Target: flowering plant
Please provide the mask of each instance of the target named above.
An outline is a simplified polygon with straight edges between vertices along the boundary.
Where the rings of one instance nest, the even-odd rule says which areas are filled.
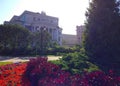
[[[26,63],[20,63],[16,64],[11,64],[3,66],[0,66],[0,86],[21,86],[22,80],[21,80],[23,72],[24,72],[26,67]]]
[[[39,57],[41,58],[32,59],[27,63],[23,63],[11,64],[3,66],[0,66],[0,86],[120,86],[120,76],[116,76],[114,72],[111,69],[108,74],[106,74],[102,71],[98,71],[90,72],[84,71],[84,73],[82,75],[78,74],[73,75],[70,73],[66,71],[60,69],[60,67],[47,61],[47,58],[43,58]]]
[[[68,72],[60,69],[60,67],[47,61],[47,58],[44,57],[44,58],[31,59],[29,63],[28,61],[27,67],[23,78],[23,85],[26,86],[119,86],[120,84],[120,77],[114,75],[114,72],[113,74],[112,70],[108,73],[110,74],[106,74],[102,71],[97,71],[91,72],[89,73],[85,71],[83,75],[78,74],[72,75]],[[30,85],[27,84],[28,82]],[[26,82],[27,80],[27,83]]]

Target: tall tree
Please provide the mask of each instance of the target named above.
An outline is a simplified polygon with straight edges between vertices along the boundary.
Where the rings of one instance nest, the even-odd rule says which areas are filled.
[[[39,31],[37,32],[32,33],[32,42],[31,40],[32,44],[31,42],[32,48],[33,48],[37,51],[35,52],[39,54],[44,54],[46,50],[50,47],[51,43],[51,36],[47,31],[46,29],[48,28],[41,27]],[[39,52],[38,53],[38,51],[39,51]]]
[[[99,66],[101,69],[106,71],[110,69],[115,69],[116,71],[117,67],[119,70],[120,60],[120,20],[119,7],[118,9],[119,4],[119,0],[92,0],[89,7],[87,12],[86,13],[86,19],[87,17],[86,26],[86,32],[85,49],[86,51],[88,56],[90,57],[90,61],[91,61]]]
[[[28,30],[18,25],[0,25],[0,51],[2,51],[2,50],[6,52],[9,50],[13,51],[15,53],[17,50],[21,50],[22,51],[27,48],[29,40],[29,37],[28,39],[30,32]]]

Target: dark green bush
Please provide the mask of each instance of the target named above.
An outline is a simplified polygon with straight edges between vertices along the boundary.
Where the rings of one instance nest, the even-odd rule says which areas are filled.
[[[59,60],[53,61],[51,61],[51,62],[60,66],[61,68],[62,69],[67,71],[71,73],[72,74],[82,74],[83,71],[88,71],[89,72],[93,71],[98,70],[98,67],[88,61],[89,58],[84,54],[83,54],[76,52],[74,53],[69,53],[62,56],[64,57]]]

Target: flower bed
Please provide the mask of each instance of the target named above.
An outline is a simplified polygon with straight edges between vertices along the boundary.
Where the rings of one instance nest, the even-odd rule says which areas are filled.
[[[13,64],[2,66],[0,68],[0,86],[120,86],[120,77],[114,75],[113,71],[110,71],[109,74],[105,74],[104,72],[100,71],[91,72],[91,73],[86,72],[85,71],[83,75],[75,74],[77,75],[72,75],[68,72],[61,70],[60,67],[47,61],[47,58],[38,58],[36,59],[29,59],[31,60],[27,63],[23,63]]]
[[[49,62],[47,62],[47,58],[39,58],[35,59],[31,59],[27,66],[23,79],[23,84],[24,86],[28,86],[27,82],[28,83],[32,85],[30,86],[120,86],[120,77],[114,75],[113,71],[112,70],[108,73],[110,74],[105,74],[104,72],[100,71],[91,72],[91,73],[86,72],[85,71],[83,75],[75,74],[77,75],[72,75],[68,72],[61,70],[59,66],[56,65]]]
[[[27,65],[26,63],[17,63],[19,64],[15,63],[17,64],[11,64],[3,66],[0,66],[0,86],[21,86],[22,81],[21,80],[23,72],[24,72]]]

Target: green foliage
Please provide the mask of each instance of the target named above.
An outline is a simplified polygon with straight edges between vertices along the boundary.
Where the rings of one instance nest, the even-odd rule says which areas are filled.
[[[31,48],[35,49],[35,52],[37,52],[37,54],[43,54],[44,53],[45,54],[48,49],[49,47],[50,49],[51,41],[51,37],[49,33],[45,30],[43,29],[45,28],[41,28],[41,31],[36,32],[32,33],[31,38]]]
[[[69,49],[67,49],[58,45],[55,45],[50,48],[48,48],[47,52],[48,56],[49,54],[52,55],[61,55],[65,53],[68,53],[69,51]]]
[[[17,54],[22,48],[23,50],[27,47],[29,39],[29,31],[26,29],[18,25],[0,25],[0,53],[4,53],[9,54],[13,51],[14,53],[14,50]]]
[[[0,55],[38,55],[36,54],[40,55],[41,53],[45,53],[48,48],[50,47],[51,41],[51,37],[49,33],[45,30],[42,30],[45,28],[41,28],[41,31],[35,32],[33,33],[31,32],[27,29],[21,26],[17,25],[6,24],[4,25],[0,25]]]
[[[53,55],[59,55],[57,56],[61,55],[59,56],[63,55],[62,56],[68,53],[79,52],[85,53],[84,52],[83,48],[79,45],[76,45],[72,47],[66,47],[60,46],[55,43],[51,48],[48,48],[48,52],[46,53]]]
[[[88,58],[85,54],[81,54],[81,53],[76,52],[74,53],[65,54],[60,60],[52,61],[52,63],[59,65],[62,69],[68,71],[72,74],[79,74],[77,73],[82,74],[83,72],[84,71],[88,71],[89,72],[93,71],[98,70],[98,67],[93,64],[89,62],[88,63]]]
[[[118,68],[120,64],[120,18],[119,14],[120,15],[118,6],[119,6],[118,0],[92,0],[91,4],[90,2],[90,8],[89,6],[88,10],[86,14],[87,21],[86,22],[86,32],[85,49],[88,56],[91,57],[90,60],[91,61],[100,67],[102,70],[106,71],[110,69],[115,69],[115,65],[113,64],[117,64]]]
[[[61,61],[59,60],[50,60],[52,61],[48,61],[54,64],[60,65],[61,63]]]

